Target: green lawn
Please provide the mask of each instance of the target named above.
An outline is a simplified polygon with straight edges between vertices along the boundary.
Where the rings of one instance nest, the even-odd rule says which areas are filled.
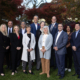
[[[4,77],[0,76],[0,80],[59,80],[59,78],[60,77],[56,76],[57,72],[57,70],[55,70],[52,68],[51,67],[50,74],[50,78],[47,78],[46,75],[47,74],[41,75],[38,74],[42,71],[41,70],[37,71],[35,65],[33,68],[33,73],[34,71],[35,75],[26,74],[28,75],[24,74],[23,74],[21,65],[18,69],[18,73],[14,73],[16,74],[13,76],[11,75],[11,71],[10,70],[6,70],[5,67],[7,66],[4,66],[5,74],[5,76]],[[66,71],[65,73],[65,77],[61,80],[80,80],[76,78],[78,77],[77,76],[73,77],[72,74],[74,74],[75,70],[74,72],[74,67],[72,67],[72,72],[70,73]],[[27,69],[28,69],[28,68],[27,67]]]

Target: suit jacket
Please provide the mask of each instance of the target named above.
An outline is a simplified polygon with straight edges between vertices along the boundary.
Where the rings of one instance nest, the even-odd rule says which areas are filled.
[[[66,45],[68,40],[68,36],[66,32],[62,31],[62,32],[59,37],[57,41],[57,45],[55,45],[56,40],[58,33],[59,32],[56,33],[53,46],[54,48],[55,46],[58,47],[58,51],[54,51],[58,53],[57,54],[61,55],[66,54]]]
[[[22,35],[23,34],[19,33],[20,39],[18,39],[17,35],[15,33],[11,33],[10,36],[11,47],[11,51],[16,51],[17,49],[15,48],[20,47],[22,47]]]
[[[46,52],[44,54],[44,58],[46,59],[50,59],[51,57],[51,47],[53,43],[53,38],[51,34],[50,33],[46,39],[45,46]],[[41,50],[40,49],[41,47],[42,49],[42,43],[43,35],[41,35],[38,42],[39,49],[40,57],[41,58],[43,58],[43,54]]]
[[[33,33],[36,37],[36,31],[41,28],[40,27],[40,26],[37,22],[37,30],[36,29],[35,24],[33,22],[31,25],[31,33]]]
[[[30,40],[30,39],[27,35],[27,34],[26,32],[23,36],[22,45],[23,43],[23,49],[22,56],[21,60],[28,62],[28,53],[27,48],[28,50],[28,44]],[[32,48],[33,49],[30,53],[30,59],[33,60],[35,59],[35,47],[36,41],[35,43],[35,38],[34,34],[31,33],[31,39],[30,46],[30,50]]]
[[[20,29],[19,33],[23,34],[22,33],[22,29]],[[25,28],[25,34],[27,32]]]
[[[53,28],[52,31],[50,31],[54,39],[56,32],[57,34],[58,28],[58,23],[56,23]],[[51,23],[49,26],[49,31],[52,25]]]
[[[10,43],[9,41],[9,37],[3,35],[1,31],[0,33],[0,52],[6,52],[7,51],[6,48],[8,46],[10,46],[9,42]]]
[[[79,30],[77,37],[78,38],[75,38],[76,32],[73,32],[71,38],[71,46],[76,46],[77,50],[77,51],[75,52],[80,51],[80,32]]]

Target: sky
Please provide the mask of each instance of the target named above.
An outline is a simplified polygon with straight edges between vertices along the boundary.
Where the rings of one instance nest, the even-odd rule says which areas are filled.
[[[27,7],[26,4],[28,0],[23,0],[22,6],[24,4],[27,9],[28,5]],[[30,8],[32,8],[32,1],[29,5]],[[49,4],[52,0],[46,0]],[[40,1],[42,0],[38,0],[37,5]],[[45,0],[44,0],[44,1],[45,1]]]

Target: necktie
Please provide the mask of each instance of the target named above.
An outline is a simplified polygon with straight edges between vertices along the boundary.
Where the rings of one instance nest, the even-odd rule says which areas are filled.
[[[75,38],[77,38],[78,32],[76,32]]]
[[[10,28],[9,31],[9,35],[10,37],[11,30]]]
[[[54,26],[52,23],[50,30],[50,32],[51,32]]]

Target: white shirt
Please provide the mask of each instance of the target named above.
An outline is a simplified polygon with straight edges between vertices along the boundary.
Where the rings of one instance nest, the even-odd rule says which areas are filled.
[[[36,29],[37,31],[37,24],[35,24]]]
[[[45,46],[46,39],[48,36],[48,34],[44,34],[42,40],[42,46],[46,47]],[[40,51],[42,48],[41,46]]]
[[[57,44],[58,39],[61,34],[63,30],[60,32],[58,30],[58,34],[56,38],[55,45]]]
[[[25,32],[25,29],[22,29],[22,36]]]
[[[8,26],[8,36],[9,34],[9,29],[12,34],[12,26],[10,29]]]

